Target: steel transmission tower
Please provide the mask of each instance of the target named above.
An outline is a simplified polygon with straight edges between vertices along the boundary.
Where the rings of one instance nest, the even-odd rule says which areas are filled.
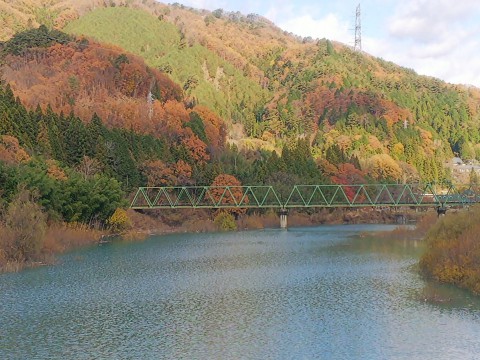
[[[357,51],[362,51],[361,38],[361,8],[359,3],[356,9],[355,28],[355,35],[354,50]]]

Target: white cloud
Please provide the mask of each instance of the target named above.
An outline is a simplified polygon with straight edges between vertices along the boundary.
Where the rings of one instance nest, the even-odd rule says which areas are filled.
[[[366,38],[363,39],[364,50],[371,54],[405,67],[414,69],[418,74],[436,77],[451,83],[468,84],[474,85],[480,88],[480,64],[478,61],[479,55],[480,43],[476,40],[464,43],[454,51],[455,45],[452,44],[450,50],[448,45],[437,45],[433,44],[423,48],[421,45],[407,46],[385,40],[381,40]]]
[[[415,69],[417,73],[437,77],[449,82],[469,84],[480,86],[480,62],[476,61],[480,56],[480,41],[476,39],[480,28],[476,19],[480,14],[477,0],[408,0],[397,7],[393,16],[389,19],[388,36],[381,42],[371,42],[372,47],[365,48],[365,50],[401,65]]]
[[[414,39],[415,41],[428,42],[436,41],[441,38],[464,28],[469,25],[465,21],[473,14],[478,11],[478,6],[477,1],[465,0],[458,1],[446,0],[410,0],[397,7],[395,13],[390,20],[389,29],[390,35],[402,39]]]

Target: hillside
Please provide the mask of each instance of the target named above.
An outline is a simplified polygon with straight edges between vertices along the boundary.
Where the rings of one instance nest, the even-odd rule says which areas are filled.
[[[206,88],[201,85],[194,89],[184,88],[200,102],[214,109],[226,120],[241,123],[247,135],[275,143],[280,146],[299,136],[311,137],[314,153],[324,157],[339,150],[343,158],[357,157],[365,169],[373,165],[367,160],[378,153],[387,154],[403,167],[402,163],[413,165],[425,180],[437,180],[445,175],[442,163],[455,152],[465,158],[474,158],[479,151],[479,90],[450,86],[436,79],[419,76],[412,71],[367,55],[354,52],[348,47],[325,40],[301,42],[260,18],[238,14],[199,11],[171,5],[159,18],[126,8],[98,9],[69,24],[65,29],[71,33],[82,34],[122,46],[143,57],[153,66],[170,70],[172,78],[184,85],[191,79],[211,79],[226,67],[213,60],[212,52],[230,62],[249,81],[241,83],[237,72],[224,72],[223,82],[219,82],[217,98],[231,93],[233,87],[237,87],[246,100],[234,96],[230,104],[207,96]],[[121,34],[110,25],[120,17],[130,31]],[[165,40],[150,38],[143,34],[165,34],[165,38],[173,40],[173,47],[165,46]],[[250,80],[263,89],[263,103],[257,87],[245,86]],[[135,16],[142,16],[142,26],[152,25],[148,28],[135,26]],[[340,149],[330,149],[330,145],[336,143]],[[182,57],[191,59],[195,59],[184,64]],[[177,31],[180,37],[171,36]]]
[[[139,132],[154,134],[158,129],[158,118],[164,109],[153,109],[155,104],[147,105],[147,100],[149,96],[160,101],[163,105],[179,103],[183,100],[182,90],[164,74],[145,65],[142,59],[126,54],[122,49],[103,45],[83,39],[76,41],[67,41],[40,48],[27,48],[7,46],[6,50],[9,54],[5,58],[6,64],[3,68],[3,77],[11,86],[15,93],[29,109],[33,109],[40,105],[44,110],[49,104],[56,113],[74,113],[85,121],[90,120],[95,112],[103,119],[108,126],[133,129]],[[45,27],[44,36],[49,36]],[[35,31],[37,38],[40,31]]]
[[[207,48],[196,43],[187,44],[184,34],[173,24],[166,21],[162,21],[141,10],[115,7],[96,10],[69,24],[64,30],[70,33],[91,36],[98,41],[117,45],[132,53],[136,54],[144,58],[149,65],[166,72],[183,88],[187,96],[213,109],[221,116],[228,118],[236,117],[242,119],[243,105],[252,111],[255,104],[259,103],[267,94],[258,83],[243,75],[241,71]],[[122,27],[118,27],[118,22],[122,23]]]
[[[64,28],[66,32],[116,46],[143,58],[149,66],[168,76],[183,89],[185,104],[206,106],[222,118],[230,130],[230,141],[245,149],[253,149],[269,142],[269,148],[293,148],[299,138],[308,139],[319,170],[327,176],[333,176],[342,164],[348,164],[377,181],[391,180],[400,181],[413,180],[438,181],[449,177],[443,163],[455,154],[467,159],[480,157],[480,94],[478,89],[449,85],[439,80],[417,75],[413,71],[365,54],[352,51],[349,47],[326,40],[301,39],[286,33],[267,20],[255,14],[228,13],[220,9],[213,12],[188,8],[177,4],[169,5],[146,1],[112,1],[108,4],[87,0],[78,2],[54,1],[47,9],[58,9],[50,14],[54,25],[62,28],[65,12],[75,12]],[[78,98],[73,106],[56,94],[49,94],[38,84],[38,88],[30,86],[20,67],[15,67],[10,57],[3,76],[29,108],[36,106],[27,97],[40,99],[42,107],[48,102],[58,111],[73,110],[85,120],[90,116]],[[142,118],[145,124],[134,128],[137,132],[152,126],[144,112],[135,117]],[[102,117],[111,126],[131,126],[126,123],[111,121],[105,111]],[[24,1],[16,10],[29,14]],[[386,175],[377,169],[390,168]],[[88,105],[97,100],[90,98]]]
[[[74,39],[63,33],[42,27],[20,33],[4,44],[3,57],[5,64],[2,70],[6,84],[5,95],[0,103],[0,136],[13,137],[19,147],[26,149],[30,156],[43,156],[45,160],[57,160],[61,165],[77,168],[92,160],[97,162],[97,173],[106,173],[120,181],[125,190],[144,184],[155,172],[158,182],[162,171],[171,172],[164,184],[176,184],[179,167],[189,175],[181,175],[184,182],[192,182],[192,167],[196,172],[197,179],[210,158],[225,147],[225,123],[205,106],[189,104],[183,96],[183,91],[164,74],[147,66],[141,59],[114,47],[106,46],[84,39]],[[98,136],[100,125],[105,133],[101,141],[93,137]],[[4,155],[6,159],[14,158],[6,147]],[[89,135],[92,126],[97,129]]]
[[[61,28],[67,23],[97,8],[114,5],[124,6],[128,4],[154,13],[165,7],[154,0],[112,0],[107,2],[103,0],[17,0],[13,1],[9,0],[0,0],[0,41],[5,41],[11,38],[15,33],[26,30],[38,27],[43,24],[50,28]]]

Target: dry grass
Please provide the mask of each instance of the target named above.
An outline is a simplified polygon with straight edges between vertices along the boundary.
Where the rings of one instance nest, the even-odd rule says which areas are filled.
[[[374,236],[391,239],[407,239],[416,240],[424,238],[427,233],[432,226],[437,222],[438,218],[437,214],[433,211],[428,211],[430,212],[422,213],[419,218],[416,222],[414,227],[401,225],[390,231],[376,232]]]
[[[97,243],[105,232],[96,229],[92,229],[85,225],[81,224],[52,224],[46,230],[44,242],[39,254],[33,260],[27,261],[23,258],[8,257],[6,253],[12,253],[12,246],[14,246],[11,237],[15,235],[11,231],[0,224],[0,272],[16,272],[29,267],[33,267],[46,264],[51,264],[55,262],[55,255],[76,248],[92,244]]]
[[[264,214],[259,214],[253,213],[255,214],[244,215],[237,220],[238,229],[246,230],[247,229],[255,229],[274,228],[278,228],[280,224],[279,218],[278,214],[274,211],[269,211]]]
[[[130,230],[123,233],[121,234],[121,238],[126,241],[134,242],[137,241],[141,241],[145,240],[148,236],[149,234],[145,232],[141,232],[134,230]]]
[[[423,214],[423,216],[417,221],[416,225],[416,229],[415,229],[422,237],[426,235],[433,225],[437,222],[438,218],[438,214],[434,211],[430,211]]]
[[[4,259],[0,259],[0,273],[7,272],[18,272],[25,268],[25,264],[24,262],[14,261],[8,261]]]
[[[292,213],[288,215],[288,225],[291,226],[310,226],[315,224],[311,215],[303,213],[299,213],[293,212]]]
[[[237,225],[239,229],[263,229],[265,228],[265,224],[263,223],[262,219],[255,215],[251,216],[248,216],[248,215],[243,217],[237,221]]]
[[[44,252],[51,254],[61,253],[76,248],[92,244],[98,242],[104,233],[103,231],[97,229],[93,229],[84,224],[54,224],[47,229],[45,242],[44,245]]]
[[[476,294],[480,294],[480,247],[478,242],[480,230],[480,207],[477,206],[469,210],[448,214],[439,221],[431,228],[426,237],[429,246],[420,261],[420,267],[425,275],[441,282],[450,283],[469,290]]]
[[[211,232],[217,230],[216,226],[212,220],[210,219],[188,219],[182,226],[182,230],[186,231],[187,232]]]

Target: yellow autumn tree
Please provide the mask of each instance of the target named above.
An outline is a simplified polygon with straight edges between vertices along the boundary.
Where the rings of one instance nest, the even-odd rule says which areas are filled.
[[[378,154],[371,157],[367,162],[366,171],[368,175],[377,181],[391,181],[396,182],[402,178],[402,169],[392,157],[387,154]]]
[[[127,213],[124,209],[118,208],[117,208],[107,221],[107,223],[111,231],[118,232],[124,231],[130,228],[131,227],[131,223]]]

